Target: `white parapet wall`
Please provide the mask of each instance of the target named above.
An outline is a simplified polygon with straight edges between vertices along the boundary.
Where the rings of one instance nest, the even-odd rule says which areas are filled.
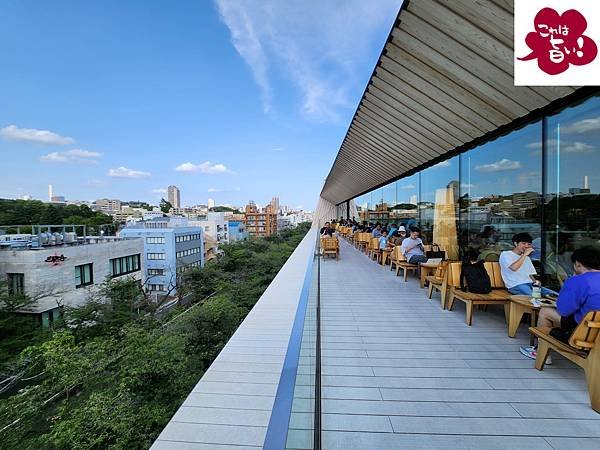
[[[152,446],[152,450],[195,448],[231,448],[227,446],[262,447],[267,431],[301,297],[307,269],[313,260],[317,230],[311,229],[292,254],[221,352],[178,410]]]

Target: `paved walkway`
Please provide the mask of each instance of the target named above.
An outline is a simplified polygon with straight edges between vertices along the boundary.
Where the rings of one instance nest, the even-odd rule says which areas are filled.
[[[326,259],[322,263],[322,283],[323,445],[325,449],[359,449],[363,450],[404,448],[549,449],[600,449],[600,416],[590,408],[583,372],[556,354],[553,365],[540,372],[533,368],[533,361],[519,355],[518,346],[529,343],[526,326],[521,324],[517,338],[509,339],[502,308],[490,307],[488,311],[475,311],[472,328],[465,325],[464,304],[457,301],[453,312],[440,310],[439,294],[429,301],[413,276],[405,283],[391,271],[376,264],[343,241],[340,261]],[[298,384],[306,384],[307,398],[312,388],[311,375],[298,376]],[[295,413],[291,424],[300,424],[311,415],[307,413]],[[293,429],[288,444],[292,447],[305,447],[304,438],[295,443]]]

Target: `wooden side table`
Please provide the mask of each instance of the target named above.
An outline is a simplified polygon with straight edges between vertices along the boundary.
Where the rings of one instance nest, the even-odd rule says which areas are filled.
[[[537,317],[539,310],[543,307],[551,307],[555,308],[556,304],[553,300],[545,298],[539,300],[547,300],[551,302],[550,304],[546,304],[542,303],[541,307],[536,307],[531,302],[531,297],[526,295],[512,295],[510,299],[508,333],[509,337],[515,337],[519,325],[522,319],[524,313],[530,313],[530,325],[534,328],[537,324]],[[530,337],[530,344],[533,345],[533,334]]]

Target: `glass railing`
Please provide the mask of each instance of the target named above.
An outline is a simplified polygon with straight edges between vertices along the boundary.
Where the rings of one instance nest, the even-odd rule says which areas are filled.
[[[320,283],[320,265],[321,251],[318,233],[315,235],[314,250],[307,265],[302,293],[300,299],[276,398],[263,449],[320,449],[321,424],[320,391],[320,325],[319,321]],[[281,426],[285,423],[286,427]]]

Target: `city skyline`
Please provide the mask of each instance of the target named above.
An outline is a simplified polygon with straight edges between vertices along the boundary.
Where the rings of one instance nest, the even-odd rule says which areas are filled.
[[[182,204],[203,204],[209,195],[218,204],[244,204],[250,197],[267,204],[277,185],[277,194],[292,204],[314,209],[320,188],[345,132],[346,128],[401,1],[349,2],[339,6],[300,2],[245,4],[233,9],[227,2],[184,2],[177,10],[156,2],[122,5],[118,2],[84,5],[66,1],[28,8],[26,2],[6,5],[3,12],[8,19],[0,34],[0,48],[5,56],[0,93],[0,150],[5,156],[5,175],[0,187],[0,198],[47,198],[47,184],[52,184],[55,195],[83,201],[105,198],[158,202],[169,185],[176,185],[186,194]],[[348,36],[348,23],[357,32]],[[110,25],[110,37],[103,31]],[[70,33],[56,33],[61,27]]]

